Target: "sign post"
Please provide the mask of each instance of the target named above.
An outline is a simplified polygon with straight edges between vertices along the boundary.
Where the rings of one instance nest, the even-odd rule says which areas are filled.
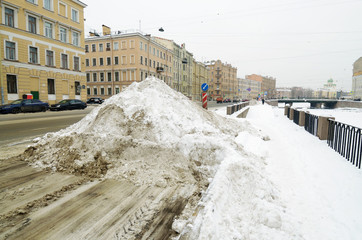
[[[209,87],[207,83],[203,83],[201,86],[201,90],[203,91],[202,96],[202,104],[203,108],[207,109],[207,91]]]

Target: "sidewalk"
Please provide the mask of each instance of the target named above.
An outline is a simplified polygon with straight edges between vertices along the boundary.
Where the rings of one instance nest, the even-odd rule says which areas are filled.
[[[256,146],[245,139],[245,149],[266,158],[267,164],[266,170],[272,181],[280,191],[281,200],[285,203],[287,211],[296,222],[301,235],[306,239],[359,239],[362,235],[362,171],[356,168],[327,145],[326,141],[322,141],[295,124],[286,117],[283,109],[273,108],[268,105],[257,105],[250,108],[247,119],[264,133],[269,136],[270,140]]]

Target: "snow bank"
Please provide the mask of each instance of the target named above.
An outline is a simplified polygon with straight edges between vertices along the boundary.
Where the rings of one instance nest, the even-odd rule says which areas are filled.
[[[160,80],[153,78],[149,78],[144,81],[132,84],[124,91],[110,98],[80,121],[72,126],[58,132],[48,134],[25,153],[24,158],[37,166],[48,168],[58,171],[64,171],[69,173],[87,175],[93,177],[101,177],[117,179],[127,179],[137,184],[156,185],[162,187],[171,186],[175,184],[191,184],[208,185],[208,178],[213,177],[219,164],[223,159],[223,146],[230,144],[238,133],[245,130],[252,131],[249,126],[231,119],[226,119],[214,113],[205,110],[191,101],[183,95],[173,90]]]

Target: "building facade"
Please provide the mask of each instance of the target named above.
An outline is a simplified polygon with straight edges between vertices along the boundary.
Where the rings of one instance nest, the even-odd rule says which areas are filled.
[[[205,62],[206,66],[208,66],[210,70],[210,78],[209,91],[210,95],[214,100],[218,97],[228,98],[232,99],[238,96],[238,87],[237,72],[237,68],[232,66],[231,64],[223,63],[219,60],[213,60],[209,62]]]
[[[360,58],[354,62],[353,67],[352,86],[352,99],[362,99],[362,57]]]
[[[249,79],[260,82],[261,84],[261,88],[260,95],[261,97],[270,98],[275,98],[276,96],[276,79],[272,77],[267,76],[263,76],[255,74],[250,74],[252,75],[246,75],[246,78]]]
[[[192,100],[199,101],[203,100],[202,99],[202,95],[201,97],[203,91],[201,90],[201,86],[204,82],[205,83],[209,84],[209,69],[205,64],[200,62],[194,61],[193,64],[193,68],[192,87]],[[209,95],[209,90],[208,92],[208,97]]]
[[[94,33],[89,37],[85,39],[85,47],[86,57],[85,62],[86,68],[87,90],[88,97],[95,97],[108,98],[124,89],[134,82],[139,82],[150,76],[156,77],[162,80],[168,85],[172,85],[172,72],[173,52],[167,48],[155,41],[150,35],[146,35],[138,31],[126,32],[128,31],[118,31],[113,33],[107,26],[103,25],[103,34],[99,35]]]
[[[250,79],[244,78],[238,78],[239,87],[238,88],[238,99],[243,100],[248,99],[246,100],[256,99],[261,91],[261,82]]]
[[[7,103],[20,98],[25,94],[32,94],[34,99],[39,99],[51,104],[63,99],[72,98],[86,100],[85,81],[84,52],[84,17],[83,10],[87,5],[77,0],[12,0],[10,1],[1,1],[1,5],[0,46],[1,63],[0,72],[1,104]]]

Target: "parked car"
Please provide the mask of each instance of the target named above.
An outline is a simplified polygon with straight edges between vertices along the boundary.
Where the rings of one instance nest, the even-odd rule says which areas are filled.
[[[0,106],[0,113],[12,113],[14,114],[22,112],[37,112],[44,111],[44,112],[49,109],[49,104],[41,101],[37,99],[18,99],[8,104]]]
[[[223,102],[223,98],[222,97],[218,97],[217,99],[216,97],[216,102],[218,103],[222,103]]]
[[[66,100],[62,100],[56,104],[51,105],[50,110],[54,111],[65,110],[83,109],[85,109],[87,106],[88,105],[84,102],[80,100],[74,99],[64,99]]]
[[[94,98],[90,98],[87,100],[87,104],[101,104],[105,101],[101,98],[95,97]]]
[[[226,103],[231,102],[231,99],[227,98],[226,99],[225,98],[223,102]]]

